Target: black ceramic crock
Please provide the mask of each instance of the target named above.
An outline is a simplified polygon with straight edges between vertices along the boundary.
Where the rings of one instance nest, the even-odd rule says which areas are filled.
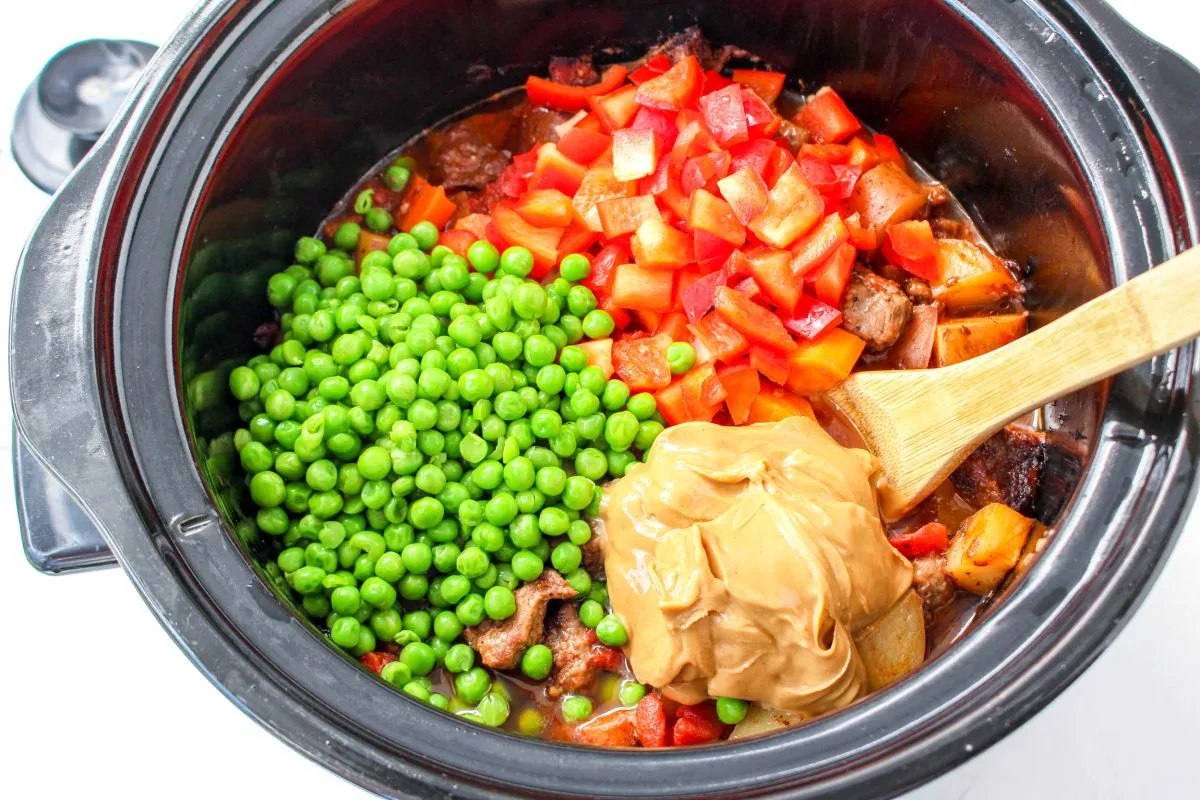
[[[251,331],[269,313],[262,303],[264,278],[284,263],[292,236],[312,231],[332,202],[379,158],[436,119],[521,80],[550,57],[605,45],[633,54],[660,35],[698,23],[712,39],[751,49],[809,86],[832,82],[869,123],[886,131],[956,192],[1003,254],[1028,268],[1033,321],[1042,322],[1196,242],[1200,151],[1200,76],[1176,56],[1142,38],[1097,0],[765,0],[665,2],[214,0],[201,5],[156,56],[122,114],[55,198],[24,253],[12,306],[11,382],[20,440],[104,533],[106,543],[175,641],[230,699],[295,749],[364,787],[384,795],[435,797],[702,796],[866,797],[896,794],[958,764],[1024,722],[1090,665],[1136,607],[1170,549],[1192,496],[1197,457],[1196,348],[1190,345],[1046,409],[1046,428],[1082,443],[1089,454],[1080,476],[1048,468],[1057,493],[1042,504],[1053,533],[1028,570],[918,673],[843,711],[786,733],[734,744],[661,751],[580,749],[481,729],[399,695],[331,646],[272,589],[233,532],[231,513],[196,446],[229,422],[229,407],[213,389],[214,367],[249,350]]]

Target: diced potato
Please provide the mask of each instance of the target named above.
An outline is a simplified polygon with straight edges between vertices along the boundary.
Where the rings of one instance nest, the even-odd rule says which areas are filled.
[[[864,173],[857,182],[849,202],[850,209],[859,213],[863,224],[882,230],[889,225],[909,220],[923,208],[927,200],[927,194],[907,173],[904,168],[890,161],[885,161]]]
[[[1034,522],[1001,503],[992,503],[979,510],[965,521],[951,542],[947,555],[945,571],[961,589],[982,595],[994,590],[1017,563]]]
[[[952,307],[964,307],[986,305],[1013,293],[1018,289],[1017,283],[1004,266],[995,256],[971,242],[958,239],[945,239],[936,241],[939,280],[930,284],[934,299]]]
[[[867,673],[870,689],[877,690],[908,674],[923,663],[926,645],[923,602],[914,590],[909,590],[894,606],[878,619],[855,635],[855,640]]]
[[[999,348],[1023,335],[1026,330],[1026,313],[1020,313],[944,320],[937,325],[934,343],[936,362],[938,366],[947,366],[967,360]]]
[[[786,728],[804,721],[806,717],[801,714],[765,707],[758,703],[752,703],[749,708],[743,721],[737,724],[729,737],[730,740],[742,739],[767,733]]]

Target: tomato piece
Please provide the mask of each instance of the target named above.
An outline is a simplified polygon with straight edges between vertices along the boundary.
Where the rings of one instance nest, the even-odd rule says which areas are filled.
[[[589,165],[601,156],[612,144],[612,137],[599,132],[582,128],[577,125],[560,138],[557,144],[558,151],[566,157],[580,164]]]
[[[653,133],[658,144],[659,152],[668,152],[672,147],[679,133],[674,114],[656,109],[645,107],[640,107],[629,127],[634,130],[647,130]]]
[[[672,730],[672,742],[677,746],[700,744],[717,740],[724,731],[724,726],[716,715],[714,705],[706,702],[696,706],[680,706],[677,712],[677,717]]]
[[[793,314],[801,293],[801,284],[791,269],[792,255],[789,251],[766,248],[758,248],[745,254],[747,264],[755,282],[772,302],[783,312],[789,316]]]
[[[783,89],[786,78],[785,73],[758,70],[742,69],[735,69],[732,73],[732,80],[749,88],[767,104],[772,104],[776,101]]]
[[[643,268],[675,269],[685,266],[694,260],[692,237],[657,218],[648,218],[640,224],[631,240],[631,245],[634,261]]]
[[[438,243],[448,248],[455,253],[465,258],[470,245],[474,243],[478,238],[473,232],[463,229],[453,229],[455,230],[445,231],[439,236]],[[360,236],[360,248],[362,244],[362,239]],[[386,246],[380,249],[386,250]]]
[[[659,155],[657,138],[652,130],[621,129],[613,132],[613,171],[615,179],[623,181],[631,181],[653,174],[657,165]]]
[[[674,271],[644,269],[636,264],[629,263],[620,265],[616,268],[612,284],[611,297],[613,303],[622,308],[661,312],[670,312],[674,277]]]
[[[749,342],[739,331],[727,323],[721,315],[714,311],[707,314],[689,327],[696,339],[715,360],[729,362],[746,353],[749,347]]]
[[[720,145],[726,147],[748,141],[749,135],[746,112],[742,99],[742,89],[740,85],[734,84],[702,96],[699,101],[705,125]]]
[[[519,199],[513,209],[524,219],[531,224],[543,227],[565,227],[573,221],[574,216],[571,198],[556,189],[537,189],[529,191]]]
[[[940,278],[937,259],[937,249],[932,230],[928,220],[915,220],[895,224],[888,227],[882,246],[882,252],[889,263],[902,267],[916,276],[931,282],[937,282]]]
[[[509,245],[518,245],[526,247],[531,251],[537,264],[550,267],[554,266],[558,260],[558,247],[565,229],[561,227],[540,227],[530,224],[511,208],[502,204],[497,204],[493,209],[493,223],[502,239]]]
[[[594,366],[600,369],[604,374],[606,379],[611,378],[615,371],[614,360],[614,341],[610,338],[580,341],[577,345],[584,351],[588,366]]]
[[[661,215],[652,197],[644,195],[606,200],[596,204],[605,238],[614,238],[632,233],[638,229],[641,224],[649,220],[661,220]]]
[[[629,79],[635,84],[639,85],[666,72],[670,68],[671,63],[668,57],[664,54],[659,53],[650,58],[639,68],[629,75]]]
[[[587,104],[604,129],[610,132],[626,127],[634,117],[638,108],[635,98],[637,86],[627,85],[605,95],[588,97]]]
[[[734,172],[744,169],[749,169],[762,177],[766,174],[769,163],[778,146],[769,139],[754,139],[730,149],[731,159],[731,168]]]
[[[721,367],[718,371],[718,376],[726,392],[725,403],[734,425],[745,424],[749,417],[750,409],[755,397],[760,393],[761,385],[758,371],[747,364],[734,364]]]
[[[696,366],[685,375],[680,382],[684,405],[691,420],[711,421],[716,414],[727,395],[712,363],[705,363]]]
[[[794,275],[800,278],[827,259],[848,237],[848,228],[838,215],[832,214],[827,216],[808,234],[791,247],[792,259],[791,268]]]
[[[910,560],[932,553],[945,551],[949,546],[949,538],[946,526],[937,522],[930,522],[915,530],[890,536],[889,543],[904,556]]]
[[[703,231],[721,239],[735,247],[739,247],[745,242],[746,234],[745,228],[739,221],[729,203],[703,189],[698,189],[691,195],[687,226],[695,232]],[[697,246],[697,259],[701,258],[700,248]]]
[[[616,180],[611,166],[601,165],[594,165],[584,174],[583,179],[574,195],[572,202],[576,218],[592,231],[600,232],[603,228],[596,205],[605,200],[634,196],[635,191],[634,182]]]
[[[556,189],[567,195],[574,195],[578,190],[588,170],[585,166],[574,161],[561,154],[555,144],[547,143],[539,147],[534,174],[529,184],[530,190],[543,189]]]
[[[786,388],[797,394],[808,396],[829,390],[843,381],[848,377],[865,347],[864,340],[841,328],[831,327],[811,341],[803,342],[788,355],[789,374]]]
[[[476,239],[487,239],[486,229],[491,220],[491,216],[487,214],[483,214],[473,213],[460,218],[455,222],[454,229],[466,230],[475,235]]]
[[[812,141],[819,143],[838,143],[861,129],[861,124],[837,93],[830,87],[824,86],[800,109],[793,120],[807,131]]]
[[[826,329],[840,323],[842,315],[839,309],[831,306],[809,295],[805,294],[800,296],[796,307],[792,315],[783,319],[785,328],[807,339],[813,339]]]
[[[667,387],[671,382],[672,378],[666,355],[667,347],[673,342],[667,334],[632,339],[624,339],[614,343],[612,349],[612,360],[616,375],[627,384],[632,391],[653,391]]]
[[[714,292],[714,308],[730,326],[749,339],[780,350],[789,351],[797,346],[776,315],[734,290],[726,286],[719,286]]]
[[[592,260],[591,269],[588,276],[580,283],[590,289],[600,298],[607,298],[611,292],[611,285],[616,266],[628,262],[629,254],[627,248],[621,244],[606,244]]]
[[[805,280],[811,284],[818,299],[831,306],[840,308],[847,284],[853,268],[857,252],[853,246],[848,243],[843,243],[827,258],[805,276]]]
[[[372,651],[364,654],[359,658],[361,664],[377,675],[380,674],[384,666],[397,660],[396,655],[383,651]]]
[[[694,105],[701,90],[702,72],[698,59],[693,55],[688,55],[676,63],[663,74],[650,79],[636,87],[635,101],[640,105],[663,110],[678,110]]]
[[[530,103],[568,111],[577,111],[587,108],[589,97],[606,94],[618,88],[624,83],[627,72],[625,66],[615,65],[606,70],[599,83],[587,86],[573,86],[556,82],[537,76],[529,76],[526,81],[526,92]]]
[[[688,341],[692,338],[687,328],[688,320],[687,316],[682,312],[674,311],[663,315],[658,325],[653,332],[657,335],[668,335],[672,341]]]
[[[717,181],[717,187],[724,199],[728,202],[739,222],[745,225],[760,214],[766,207],[768,199],[768,190],[766,184],[758,174],[748,167],[744,167]]]
[[[680,380],[675,382],[655,394],[656,404],[659,411],[663,416],[668,425],[676,425],[690,420],[687,409],[684,403]]]
[[[777,133],[782,123],[781,118],[760,98],[748,88],[742,88],[741,92],[749,135],[771,137]]]
[[[803,398],[792,395],[785,392],[761,393],[753,402],[750,410],[749,419],[750,423],[777,422],[792,416],[807,416],[815,420],[815,416],[811,404]]]
[[[819,193],[804,177],[799,167],[794,162],[779,178],[769,193],[766,209],[747,225],[763,242],[778,248],[786,248],[797,239],[810,231],[821,219],[824,207],[824,203]]]

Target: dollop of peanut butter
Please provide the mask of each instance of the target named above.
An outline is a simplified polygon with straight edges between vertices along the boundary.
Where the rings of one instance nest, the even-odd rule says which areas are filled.
[[[872,479],[878,466],[867,451],[844,448],[808,417],[791,417],[782,421],[734,428],[696,421],[669,428],[658,437],[645,463],[636,464],[608,489],[600,533],[611,603],[630,634],[626,654],[637,679],[661,689],[667,697],[689,705],[718,695],[757,701],[790,711],[819,713],[845,706],[867,691],[867,678],[853,635],[892,607],[912,584],[912,565],[888,544],[878,514]]]

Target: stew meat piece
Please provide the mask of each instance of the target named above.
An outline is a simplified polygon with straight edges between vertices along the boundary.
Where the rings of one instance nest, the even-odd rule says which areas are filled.
[[[864,270],[856,270],[851,276],[842,305],[843,328],[865,340],[869,349],[878,352],[892,346],[901,335],[912,314],[912,303],[901,288],[894,282]]]
[[[919,557],[914,560],[913,588],[923,600],[926,620],[930,619],[937,609],[948,604],[954,599],[956,588],[952,580],[945,572],[945,556],[939,552]]]
[[[587,86],[599,82],[600,76],[592,63],[590,54],[578,57],[552,57],[549,63],[549,79],[555,82],[572,86]]]
[[[588,573],[594,577],[597,577],[603,574],[604,566],[603,551],[601,545],[597,536],[593,535],[588,541],[581,546],[582,558],[582,565]]]
[[[576,605],[563,603],[547,626],[544,644],[552,650],[554,670],[546,690],[549,697],[556,698],[569,693],[577,693],[587,689],[592,683],[598,670],[592,660],[592,646],[595,642],[594,633],[580,622]]]
[[[466,628],[464,634],[467,641],[479,654],[484,666],[496,669],[510,669],[516,667],[524,651],[542,638],[547,605],[553,600],[565,600],[575,596],[576,592],[555,570],[545,570],[538,579],[515,590],[516,612],[505,620],[486,620],[478,625]]]
[[[510,111],[475,114],[429,135],[430,181],[435,184],[441,184],[449,191],[465,188],[480,189],[496,179],[510,160],[511,154],[505,147],[516,121]]]
[[[513,152],[524,153],[543,143],[557,141],[558,137],[555,127],[570,119],[571,115],[566,112],[525,104],[521,104],[513,112],[517,120],[517,134]]]
[[[1045,458],[1045,442],[1040,433],[1018,426],[1010,425],[1000,431],[975,450],[952,475],[952,480],[961,495],[973,505],[980,507],[995,502],[1004,503],[1025,516],[1034,515],[1040,477]]]

